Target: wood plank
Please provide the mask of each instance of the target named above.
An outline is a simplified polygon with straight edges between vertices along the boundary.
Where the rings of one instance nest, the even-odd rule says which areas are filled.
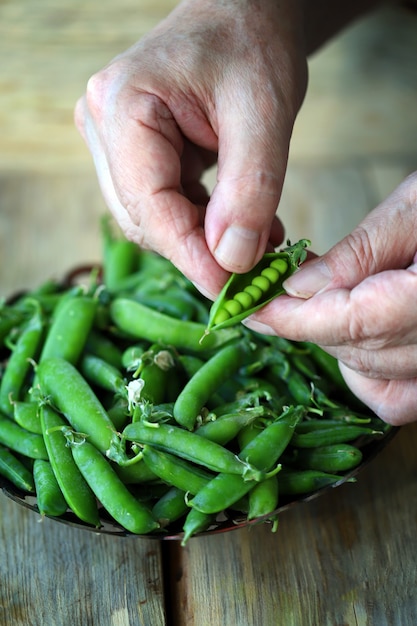
[[[174,604],[174,623],[178,626],[190,626],[232,624],[239,626],[265,625],[305,626],[309,624],[370,626],[414,626],[417,619],[417,542],[415,534],[417,500],[415,491],[417,428],[416,424],[404,428],[379,456],[360,474],[356,484],[346,484],[313,501],[298,506],[282,514],[277,534],[271,534],[269,526],[252,527],[210,537],[191,539],[186,548],[172,547],[173,565],[171,580],[171,594]]]
[[[19,626],[66,626],[70,624],[88,626],[102,625],[111,626],[163,626],[165,622],[163,581],[160,543],[150,539],[110,537],[70,527],[46,518],[42,520],[38,514],[22,507],[1,493],[0,498],[0,624]]]

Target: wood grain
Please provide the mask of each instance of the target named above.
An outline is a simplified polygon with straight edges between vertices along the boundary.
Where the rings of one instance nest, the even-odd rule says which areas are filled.
[[[276,535],[266,525],[190,541],[185,550],[172,543],[102,537],[43,519],[0,494],[0,626],[58,626],[70,624],[77,626],[223,626],[413,626],[417,621],[416,461],[417,425],[404,428],[386,450],[362,472],[356,485],[346,485],[282,515]],[[73,108],[90,75],[148,31],[178,3],[171,0],[36,0],[0,0],[0,147],[0,298],[20,289],[38,285],[47,278],[60,276],[72,266],[101,259],[99,217],[106,211],[89,153],[73,124]],[[289,166],[279,210],[289,238],[310,237],[317,252],[323,252],[352,229],[375,206],[385,198],[417,164],[417,114],[416,15],[386,7],[350,28],[309,61],[310,87],[292,136]],[[215,169],[206,177],[209,188],[215,184]]]
[[[108,537],[77,529],[41,517],[36,513],[18,505],[1,494],[0,499],[0,626],[66,626],[70,624],[86,626],[161,626],[165,623],[164,600],[160,545],[152,540]]]

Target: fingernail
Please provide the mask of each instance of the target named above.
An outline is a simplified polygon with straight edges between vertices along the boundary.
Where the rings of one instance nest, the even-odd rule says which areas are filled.
[[[273,329],[269,326],[263,323],[254,320],[250,318],[245,318],[247,319],[242,320],[242,324],[244,325],[253,331],[266,335],[274,335],[275,333]]]
[[[237,226],[230,226],[224,233],[221,238],[214,253],[217,260],[224,267],[233,271],[244,271],[252,267],[256,257],[259,241],[259,234],[252,230]]]
[[[214,301],[217,295],[209,291],[204,287],[203,287],[199,284],[198,283],[193,281],[193,284],[198,291],[205,297],[209,299]]]
[[[292,275],[283,283],[283,287],[289,295],[301,298],[309,298],[327,286],[331,282],[332,277],[328,267],[323,260],[316,261],[312,261],[304,266]]]

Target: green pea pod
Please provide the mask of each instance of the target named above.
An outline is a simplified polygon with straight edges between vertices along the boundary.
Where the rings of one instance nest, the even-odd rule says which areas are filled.
[[[216,518],[216,514],[209,514],[203,513],[196,509],[191,509],[188,514],[186,518],[183,526],[183,530],[184,534],[180,545],[184,547],[190,538],[198,533],[201,533],[209,529],[210,525],[214,522]]]
[[[255,485],[249,493],[249,503],[248,520],[252,520],[270,514],[277,509],[279,497],[279,491],[278,486],[279,480],[277,475],[273,475],[267,479]]]
[[[224,381],[234,375],[239,367],[250,360],[252,353],[252,343],[244,339],[237,342],[229,344],[221,348],[208,360],[203,365],[186,384],[176,399],[174,406],[174,419],[182,426],[190,430],[194,429],[196,421],[202,409],[212,395]]]
[[[4,446],[0,445],[0,475],[7,479],[18,488],[24,491],[30,492],[34,492],[34,485],[33,476],[30,470]]]
[[[76,465],[70,449],[66,444],[64,430],[68,425],[62,416],[46,405],[42,405],[40,409],[40,417],[45,444],[52,469],[62,493],[69,507],[79,519],[97,528],[100,524],[97,505],[95,496]]]
[[[326,445],[330,445],[340,443],[347,443],[363,436],[377,436],[382,434],[382,432],[368,427],[355,424],[349,424],[339,423],[341,424],[300,433],[295,432],[291,441],[291,446],[299,448],[312,448]]]
[[[103,333],[93,328],[90,332],[87,339],[85,347],[86,352],[101,358],[110,364],[117,368],[121,368],[123,364],[122,361],[122,355],[123,353],[119,346],[117,345]]]
[[[179,489],[176,487],[171,487],[168,491],[157,500],[152,509],[152,513],[154,517],[159,523],[162,529],[168,526],[173,522],[181,518],[190,510],[186,502],[186,491]]]
[[[118,290],[125,279],[131,275],[137,267],[140,255],[139,249],[137,245],[121,236],[113,230],[107,215],[106,215],[101,224],[103,251],[103,283],[110,292],[114,292]]]
[[[148,307],[128,297],[117,297],[110,303],[110,317],[117,329],[132,339],[144,339],[150,342],[160,342],[177,348],[199,352],[215,349],[241,335],[236,329],[228,329],[216,335],[205,336],[205,326],[201,323],[173,318],[154,309]]]
[[[213,478],[213,474],[206,472],[201,468],[179,457],[157,449],[148,445],[144,445],[142,452],[144,461],[148,468],[158,476],[163,481],[182,490],[195,494]]]
[[[275,465],[290,442],[297,422],[301,419],[304,412],[304,407],[289,407],[282,416],[268,425],[242,449],[237,457],[253,464],[257,463],[264,471],[269,473],[266,478],[280,470],[280,466],[273,470]],[[232,506],[250,491],[253,485],[243,480],[241,476],[220,473],[197,493],[195,497],[189,501],[189,505],[203,513],[209,514],[218,513]]]
[[[115,435],[115,429],[113,424],[99,399],[82,375],[70,362],[58,357],[50,357],[39,364],[37,371],[41,392],[50,399],[53,404],[66,418],[73,428],[88,435],[89,439],[103,454],[108,450]]]
[[[37,434],[42,434],[42,430],[40,422],[38,403],[32,402],[22,402],[14,402],[14,412],[13,416],[16,423],[27,431]]]
[[[14,308],[6,305],[2,306],[0,304],[0,342],[2,343],[7,337],[12,329],[19,326],[27,317],[25,310]]]
[[[118,476],[108,460],[91,444],[85,442],[71,446],[73,457],[82,475],[105,509],[113,518],[127,530],[135,534],[146,534],[157,529],[159,525],[150,512],[127,488]]]
[[[8,360],[6,368],[1,378],[0,387],[0,409],[11,417],[13,414],[13,402],[20,399],[22,389],[27,375],[30,369],[32,360],[36,359],[38,349],[42,338],[44,326],[44,317],[38,304],[35,301],[35,312],[23,329],[18,339]]]
[[[307,254],[305,248],[310,245],[310,240],[302,239],[297,243],[289,246],[281,252],[266,253],[253,269],[244,274],[233,273],[226,283],[210,309],[210,313],[206,331],[217,330],[235,325],[267,304],[278,296],[285,293],[282,284],[298,267],[305,259]]]
[[[243,477],[243,481],[260,480],[264,479],[264,474],[244,459],[240,459],[232,452],[226,448],[180,427],[169,424],[151,424],[140,421],[128,424],[122,434],[124,439],[140,444],[149,444],[163,451],[173,454],[211,470],[215,472],[224,472],[228,474],[237,474]]]
[[[339,475],[321,471],[308,469],[304,470],[300,470],[285,468],[280,473],[278,480],[280,494],[288,496],[304,495],[318,490],[331,485],[336,485],[337,483],[345,481],[343,477]],[[347,482],[355,482],[355,478],[353,477],[346,480]]]
[[[71,297],[64,297],[55,311],[40,354],[39,362],[51,357],[60,357],[74,364],[77,362],[83,350],[94,321],[97,310],[98,301],[94,298],[88,295],[75,295]]]
[[[68,508],[64,497],[61,491],[50,462],[46,460],[36,459],[34,463],[33,470],[37,500],[37,506],[41,515],[54,516],[60,516],[64,514]]]
[[[80,371],[89,383],[102,389],[115,393],[115,394],[126,395],[125,387],[126,383],[120,370],[100,357],[87,353],[82,356],[80,362],[79,367]]]
[[[194,431],[198,435],[224,446],[235,438],[242,429],[251,424],[265,414],[265,409],[262,405],[222,415],[212,421],[208,421]]]
[[[318,470],[331,473],[345,472],[353,469],[358,466],[362,459],[363,455],[361,450],[355,446],[350,444],[341,443],[339,444],[334,444],[312,448],[303,448],[295,449],[294,462],[297,467],[304,469]]]
[[[0,443],[7,447],[12,451],[32,459],[40,458],[41,459],[47,459],[48,457],[42,435],[27,431],[12,420],[6,417],[0,416]]]

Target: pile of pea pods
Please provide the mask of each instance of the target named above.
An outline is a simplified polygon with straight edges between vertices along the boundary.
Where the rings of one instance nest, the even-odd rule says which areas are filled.
[[[106,220],[103,224],[103,260],[98,268],[91,267],[80,282],[77,271],[60,281],[51,280],[0,305],[0,474],[18,493],[35,495],[37,509],[42,516],[61,518],[69,513],[83,525],[99,530],[105,517],[129,534],[161,536],[180,531],[184,545],[190,537],[211,529],[220,515],[239,516],[249,522],[269,520],[276,530],[278,506],[339,482],[363,461],[362,444],[385,436],[390,427],[362,407],[345,386],[334,359],[314,345],[257,334],[238,322],[251,312],[282,293],[282,282],[303,260],[306,240],[266,257],[248,275],[232,276],[213,305],[168,261],[125,240]]]

